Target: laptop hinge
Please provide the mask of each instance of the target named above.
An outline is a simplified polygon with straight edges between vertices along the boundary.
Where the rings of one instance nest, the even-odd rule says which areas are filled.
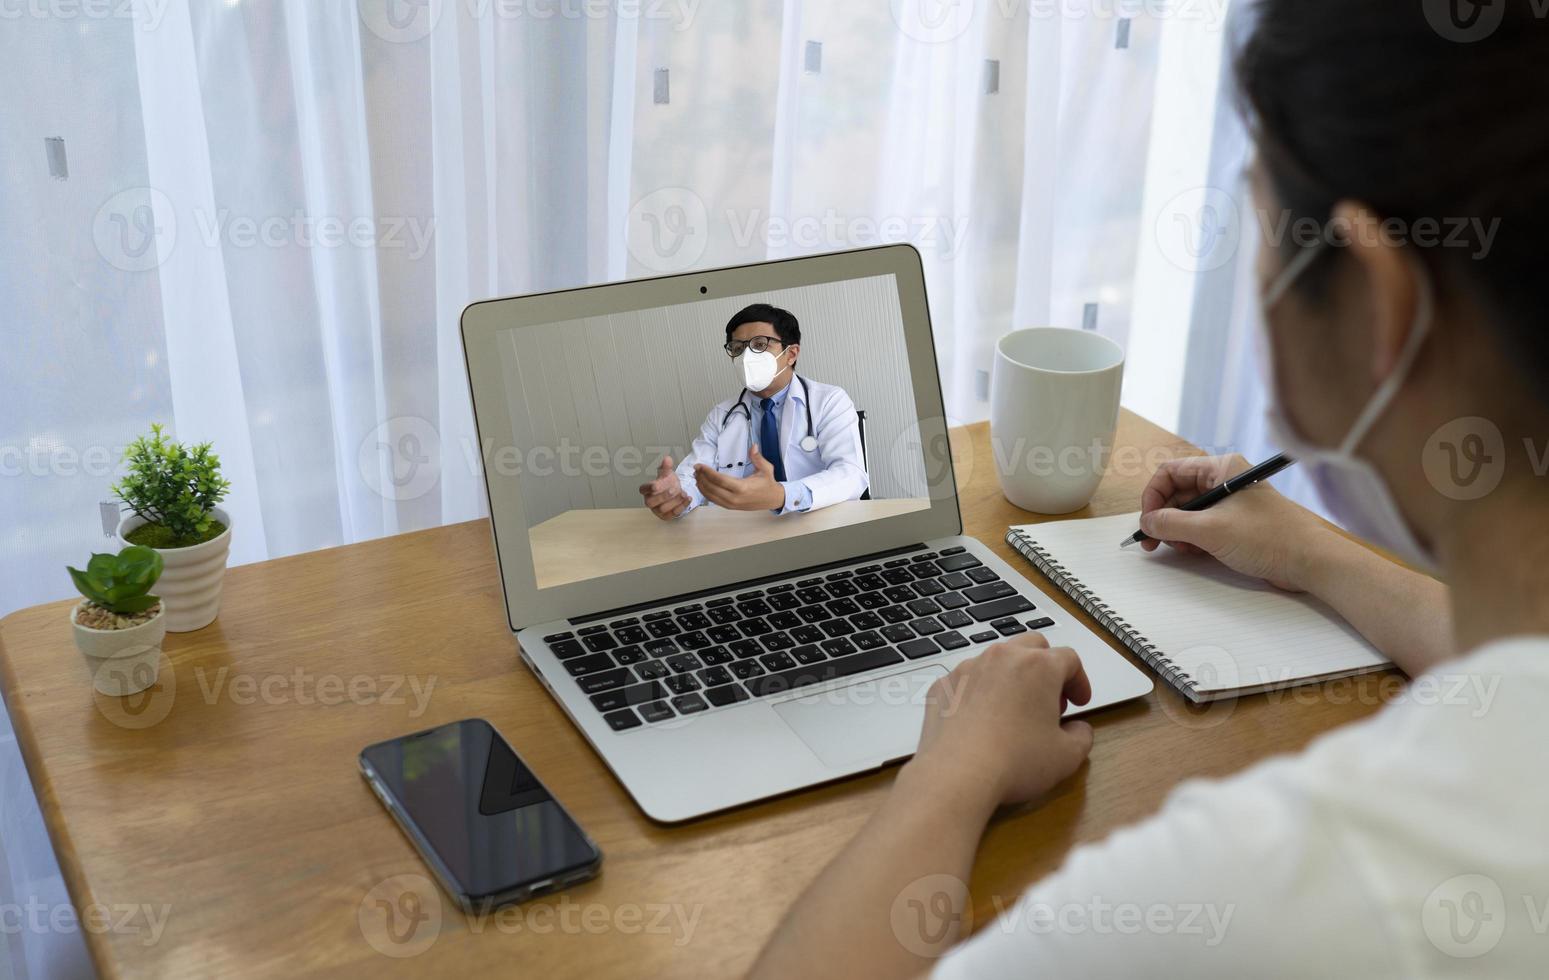
[[[919,551],[926,548],[924,542],[780,573],[749,579],[726,585],[694,591],[647,602],[637,603],[580,617],[571,617],[566,621],[574,625],[581,625],[663,605],[688,601],[701,597],[717,595],[757,586],[761,584]]]

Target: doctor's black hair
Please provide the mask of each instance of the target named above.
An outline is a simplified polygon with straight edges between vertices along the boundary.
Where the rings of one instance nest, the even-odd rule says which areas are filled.
[[[1257,142],[1260,162],[1286,214],[1266,216],[1266,231],[1311,217],[1326,228],[1336,202],[1356,200],[1415,232],[1406,239],[1431,272],[1440,298],[1450,291],[1466,296],[1491,315],[1504,353],[1526,371],[1536,386],[1549,366],[1549,297],[1542,269],[1549,218],[1549,21],[1534,10],[1543,0],[1260,0],[1240,9],[1248,34],[1236,51],[1235,69],[1240,101]],[[1293,289],[1314,303],[1324,299],[1336,249],[1326,249]],[[1417,242],[1421,222],[1439,222],[1440,236]],[[1479,221],[1449,247],[1448,232]],[[1280,246],[1288,259],[1296,244],[1288,237]],[[1481,232],[1498,221],[1493,240]]]
[[[801,340],[799,321],[790,311],[764,303],[756,303],[746,307],[737,313],[728,321],[725,332],[727,342],[731,342],[734,331],[739,327],[748,323],[770,323],[774,328],[776,334],[783,344],[787,346],[799,344]]]

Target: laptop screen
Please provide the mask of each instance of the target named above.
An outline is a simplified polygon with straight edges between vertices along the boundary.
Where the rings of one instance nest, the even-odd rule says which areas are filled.
[[[928,510],[932,505],[896,277],[886,274],[498,330],[494,336],[512,445],[489,452],[484,462],[489,479],[517,478],[536,588],[549,589],[740,549],[757,549],[781,541]],[[756,556],[746,567],[748,579],[761,574]]]

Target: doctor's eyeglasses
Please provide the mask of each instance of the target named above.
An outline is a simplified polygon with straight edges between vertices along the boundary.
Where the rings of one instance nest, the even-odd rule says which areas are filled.
[[[759,335],[751,338],[746,341],[733,340],[726,343],[724,349],[730,357],[735,358],[741,355],[745,349],[751,348],[755,353],[762,353],[767,351],[771,344],[779,344],[783,346],[783,342],[777,337]]]

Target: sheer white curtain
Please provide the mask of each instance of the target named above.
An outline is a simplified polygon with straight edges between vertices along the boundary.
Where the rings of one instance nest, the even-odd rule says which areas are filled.
[[[0,359],[0,613],[69,594],[63,567],[103,545],[98,518],[121,446],[158,420],[182,439],[214,441],[233,485],[234,562],[257,560],[481,516],[483,502],[457,330],[459,312],[471,299],[895,241],[914,241],[924,257],[950,417],[983,418],[994,339],[1017,325],[1087,326],[1130,345],[1185,352],[1165,368],[1132,361],[1128,403],[1215,446],[1232,447],[1257,425],[1241,317],[1208,312],[1210,302],[1241,306],[1243,255],[1208,282],[1163,262],[1158,220],[1180,189],[1218,181],[1227,130],[1219,121],[1223,0],[1163,4],[1150,0],[863,0],[647,0],[601,5],[580,0],[362,0],[358,5],[277,0],[139,0],[131,5],[28,5],[0,31],[0,76],[6,80],[0,290],[7,356]],[[57,878],[14,855],[46,854],[32,801],[6,793],[3,829],[14,895],[59,894]],[[80,962],[69,936],[25,936],[22,972]],[[15,751],[0,745],[7,788],[18,782]]]

